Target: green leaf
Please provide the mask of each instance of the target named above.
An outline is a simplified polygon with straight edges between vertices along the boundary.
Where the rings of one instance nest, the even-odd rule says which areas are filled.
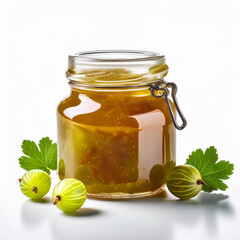
[[[57,145],[56,143],[52,144],[52,140],[51,140],[47,137],[43,138],[39,141],[39,147],[41,151],[41,157],[44,164],[49,168],[53,170],[56,170],[57,168]]]
[[[44,171],[48,173],[49,175],[50,173],[49,169],[44,166],[39,160],[33,158],[29,158],[25,156],[23,156],[19,158],[19,163],[22,168],[28,171],[34,169],[39,169]]]
[[[222,180],[224,180],[228,179],[231,174],[233,173],[234,165],[227,161],[222,160],[218,162],[218,156],[216,148],[212,146],[207,149],[206,149],[205,153],[200,149],[198,149],[191,154],[187,160],[186,163],[195,167],[198,169],[202,177],[202,179],[205,183],[202,188],[202,190],[207,192],[211,192],[215,190],[221,190],[225,191],[228,187]]]
[[[34,159],[39,159],[37,160],[41,161],[41,154],[35,142],[28,140],[24,140],[22,143],[21,148],[22,146],[22,151],[25,155],[30,157]]]
[[[52,142],[48,137],[44,137],[46,138],[42,138],[39,142],[39,149],[35,142],[27,140],[24,140],[22,144],[22,149],[23,153],[27,156],[23,156],[19,158],[19,163],[22,168],[26,170],[39,169],[40,169],[50,174],[50,169],[52,170],[56,170],[57,168],[57,144]]]
[[[46,138],[42,138],[39,142],[39,144],[38,144],[41,151],[41,157],[43,162],[46,162],[46,156],[49,150],[49,149],[52,145],[52,140],[49,139],[49,137],[44,137]]]

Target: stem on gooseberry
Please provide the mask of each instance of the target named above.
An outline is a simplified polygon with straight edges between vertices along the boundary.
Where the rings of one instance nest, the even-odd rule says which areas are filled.
[[[21,184],[22,179],[20,178],[18,180]]]
[[[61,196],[59,195],[58,194],[55,198],[54,202],[53,203],[54,205],[58,204],[56,203],[61,200]]]
[[[197,185],[204,185],[205,183],[202,179],[198,179],[197,181]]]
[[[38,188],[34,186],[32,189],[33,192],[36,193],[38,192]]]

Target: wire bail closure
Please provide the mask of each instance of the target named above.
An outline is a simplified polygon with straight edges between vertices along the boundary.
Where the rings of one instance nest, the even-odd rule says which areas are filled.
[[[154,97],[159,98],[164,97],[166,102],[174,125],[176,129],[181,130],[182,130],[186,127],[187,123],[187,122],[179,106],[176,96],[177,90],[177,86],[175,83],[171,82],[168,83],[164,81],[162,81],[159,85],[153,84],[151,85],[149,89]],[[171,90],[171,94],[173,102],[179,115],[181,119],[182,123],[181,125],[178,124],[174,115],[174,113],[168,98],[169,92],[169,87]],[[158,94],[156,94],[156,91],[158,91]]]

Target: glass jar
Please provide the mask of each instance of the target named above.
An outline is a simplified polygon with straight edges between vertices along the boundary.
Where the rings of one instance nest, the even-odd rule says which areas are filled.
[[[168,73],[168,67],[165,62],[165,57],[157,53],[144,51],[131,51],[116,50],[112,51],[98,51],[82,52],[69,57],[69,66],[66,74],[71,88],[71,94],[59,104],[57,113],[58,121],[58,173],[60,179],[69,178],[76,178],[84,183],[88,193],[88,197],[112,199],[145,197],[155,195],[161,192],[165,183],[167,174],[175,165],[175,128],[182,129],[186,126],[186,121],[179,108],[175,96],[177,86],[173,83],[167,83],[162,79]],[[177,124],[175,118],[177,110],[183,122],[181,126]],[[171,91],[173,101],[169,100],[168,95]]]

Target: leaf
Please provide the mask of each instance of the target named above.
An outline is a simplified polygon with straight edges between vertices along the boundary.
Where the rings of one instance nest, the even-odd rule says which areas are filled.
[[[41,161],[41,154],[35,142],[28,140],[24,140],[22,143],[21,148],[22,146],[22,152],[26,155],[32,158],[37,159],[40,161]]]
[[[49,169],[44,166],[41,162],[36,159],[32,158],[29,158],[25,156],[23,156],[19,158],[19,163],[22,168],[28,171],[34,169],[39,169],[44,171],[48,173],[49,175],[50,173]]]
[[[46,162],[46,156],[49,150],[49,149],[52,145],[52,140],[51,140],[47,137],[43,138],[39,141],[39,144],[38,144],[41,151],[41,157],[43,162]]]
[[[41,154],[42,160],[46,166],[49,166],[47,167],[53,170],[56,170],[57,168],[57,161],[55,161],[57,158],[57,145],[56,143],[52,144],[52,140],[50,140],[47,136],[46,138],[42,138],[39,142],[39,147],[41,151]]]
[[[50,174],[50,169],[52,170],[56,170],[57,168],[57,144],[52,142],[48,137],[44,137],[46,138],[42,138],[39,142],[39,149],[35,142],[27,140],[24,140],[22,144],[22,149],[23,153],[27,156],[23,156],[19,158],[19,163],[22,168],[26,170],[39,169],[40,169]]]
[[[202,190],[207,192],[211,192],[215,190],[221,190],[225,191],[228,187],[222,180],[224,180],[228,179],[231,174],[233,173],[234,165],[227,161],[222,160],[218,162],[218,156],[216,148],[212,146],[207,149],[206,149],[205,153],[200,149],[198,149],[191,154],[187,160],[186,163],[195,167],[198,169],[201,175],[203,180],[205,183],[202,188]]]

